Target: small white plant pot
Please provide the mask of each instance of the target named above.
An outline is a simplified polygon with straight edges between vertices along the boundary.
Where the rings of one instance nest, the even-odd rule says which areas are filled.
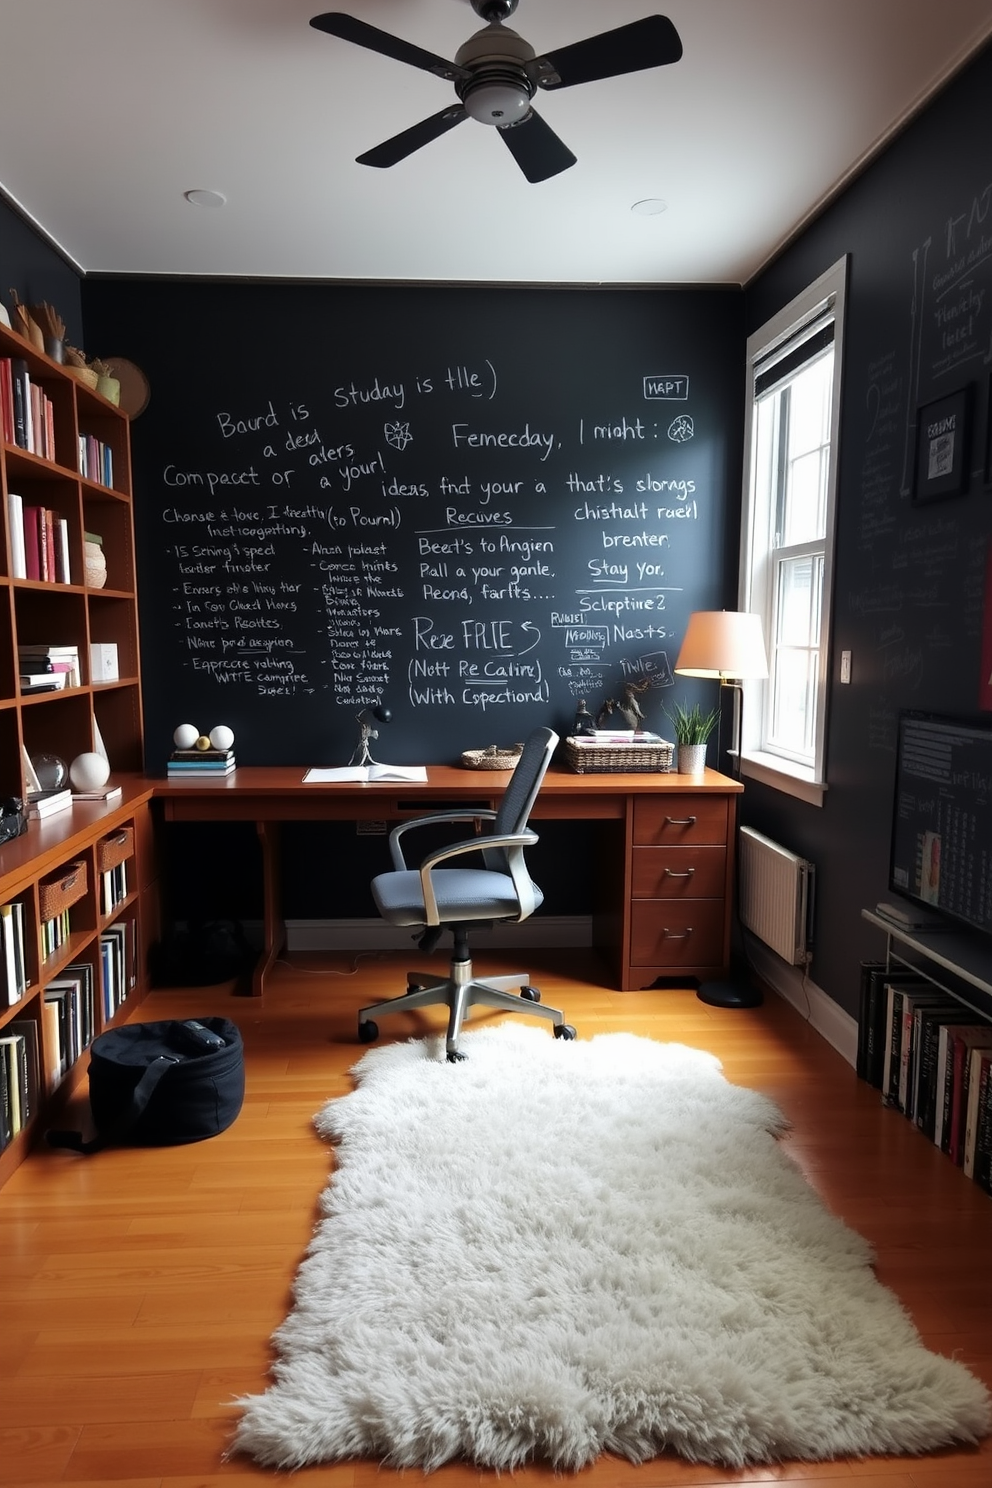
[[[706,743],[700,744],[679,744],[677,750],[677,773],[696,776],[704,774],[706,762]]]

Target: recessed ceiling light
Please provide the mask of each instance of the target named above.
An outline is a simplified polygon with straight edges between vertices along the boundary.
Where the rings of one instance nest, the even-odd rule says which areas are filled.
[[[632,213],[644,216],[651,216],[660,214],[667,210],[667,202],[657,198],[646,198],[634,203],[631,208]]]
[[[202,207],[215,208],[225,205],[227,199],[222,193],[207,189],[190,189],[183,194],[188,202]]]

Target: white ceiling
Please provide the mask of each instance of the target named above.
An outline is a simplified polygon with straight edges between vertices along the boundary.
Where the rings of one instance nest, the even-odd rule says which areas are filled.
[[[337,8],[447,58],[483,23],[462,0],[0,0],[0,185],[83,272],[542,283],[746,283],[811,212],[992,33],[990,0],[521,0],[511,24],[540,54],[659,11],[671,17],[683,41],[684,59],[671,66],[537,95],[537,111],[579,158],[576,166],[540,185],[528,185],[496,132],[470,119],[389,170],[359,166],[353,157],[444,107],[454,96],[450,83],[310,28],[311,15]],[[183,193],[196,187],[224,194],[227,204],[217,210],[190,205]],[[633,214],[630,207],[643,198],[663,198],[668,209],[653,217]]]

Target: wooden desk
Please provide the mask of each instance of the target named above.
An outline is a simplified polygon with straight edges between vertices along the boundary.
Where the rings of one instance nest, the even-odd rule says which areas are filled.
[[[532,814],[532,820],[582,820],[592,823],[590,860],[596,865],[594,939],[612,962],[620,990],[648,987],[659,977],[690,976],[703,980],[725,976],[729,963],[738,782],[708,769],[701,778],[667,774],[576,774],[553,766],[545,777]],[[246,767],[220,780],[210,778],[155,783],[155,793],[167,821],[254,821],[261,842],[264,883],[264,948],[253,977],[252,994],[262,995],[270,969],[286,943],[281,903],[279,824],[291,820],[398,820],[471,805],[495,810],[510,773],[446,767],[429,767],[427,784],[343,783],[303,786],[301,767]]]

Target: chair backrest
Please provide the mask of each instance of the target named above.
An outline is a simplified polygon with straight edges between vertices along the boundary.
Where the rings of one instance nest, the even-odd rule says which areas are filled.
[[[560,737],[551,728],[543,727],[534,730],[528,738],[501,799],[493,825],[493,835],[518,834],[525,829],[535,800]],[[490,849],[483,852],[486,867],[498,871],[506,871],[506,855],[503,849]]]

